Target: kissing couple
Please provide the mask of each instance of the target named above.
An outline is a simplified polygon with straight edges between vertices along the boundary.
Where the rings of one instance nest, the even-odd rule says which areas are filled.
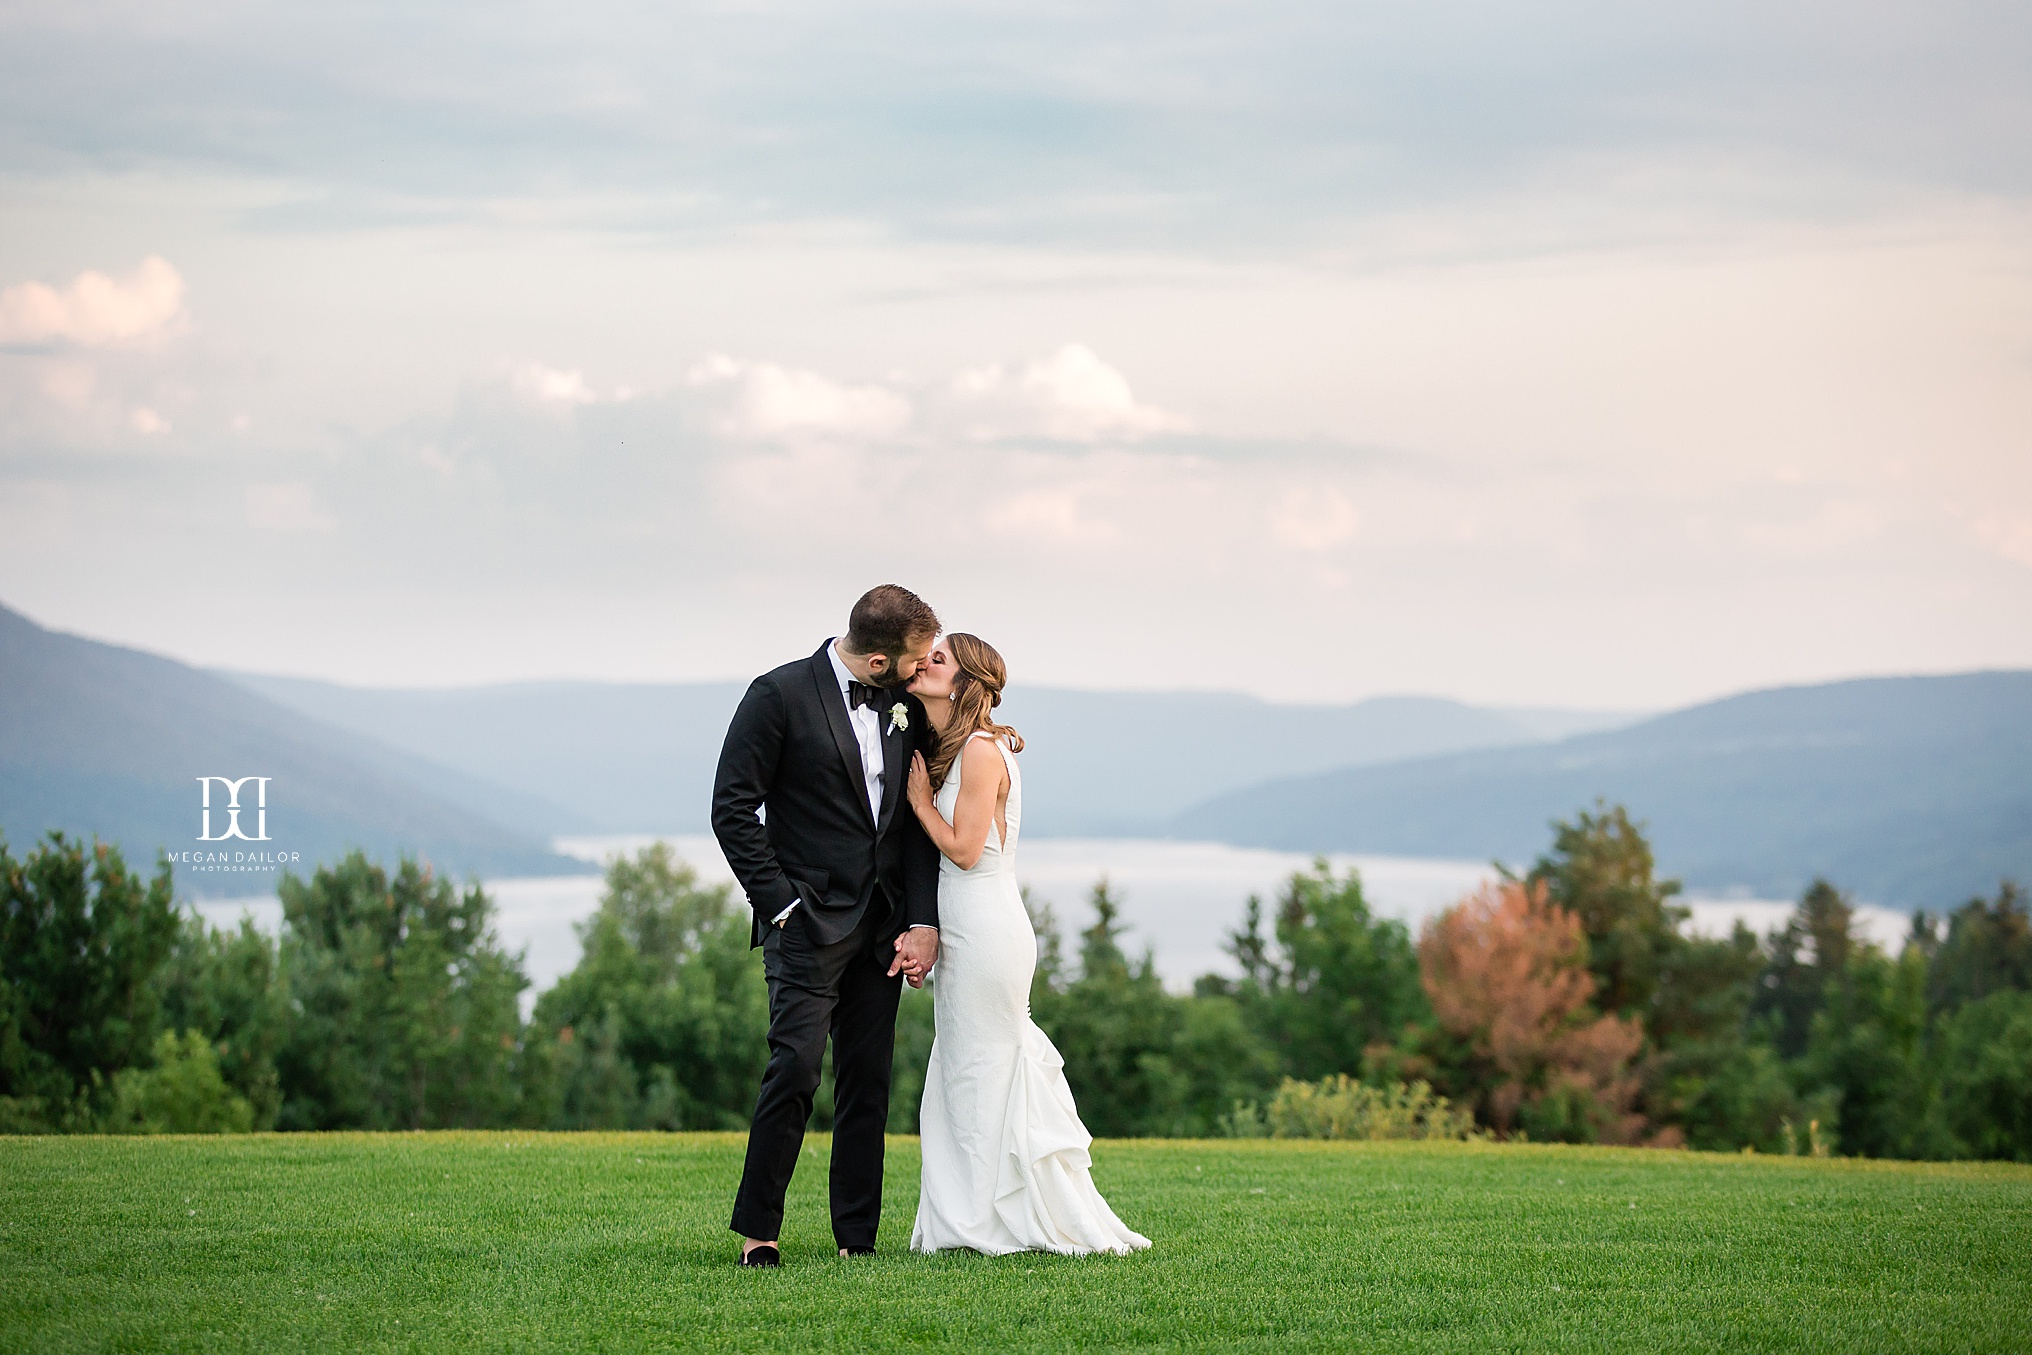
[[[943,635],[935,612],[909,589],[883,584],[854,603],[845,634],[753,681],[732,718],[717,769],[712,806],[713,831],[753,911],[752,945],[762,948],[769,1001],[769,1050],[730,1226],[742,1238],[741,1265],[777,1266],[786,1192],[799,1156],[829,1037],[835,1075],[833,1150],[829,1182],[834,1239],[842,1256],[874,1253],[880,1216],[895,1025],[903,982],[920,987],[933,972],[935,1033],[920,1111],[923,1180],[910,1247],[920,1251],[1124,1253],[1151,1245],[1116,1217],[1090,1179],[1089,1134],[1079,1119],[1058,1052],[1029,1016],[1037,944],[1013,870],[1021,816],[1020,735],[992,719],[1007,679],[1001,655],[971,634]]]

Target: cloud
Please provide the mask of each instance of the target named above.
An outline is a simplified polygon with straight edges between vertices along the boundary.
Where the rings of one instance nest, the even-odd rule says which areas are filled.
[[[2029,26],[1996,0],[1904,0],[1840,9],[1808,2],[1661,7],[1586,0],[1566,5],[1313,5],[1267,14],[1247,5],[1168,7],[1155,22],[1146,6],[721,5],[678,23],[658,7],[593,3],[577,25],[473,0],[446,0],[423,26],[402,23],[394,6],[346,7],[311,23],[295,7],[232,7],[232,18],[169,23],[125,6],[17,6],[0,59],[0,164],[8,169],[193,167],[302,185],[273,210],[327,223],[517,212],[571,184],[633,229],[647,216],[708,227],[878,221],[910,237],[1345,244],[1351,219],[1580,172],[1575,222],[1598,219],[1601,184],[1714,165],[1753,181],[1735,194],[1751,215],[1775,203],[1799,216],[1886,185],[2024,194]],[[1686,193],[1655,186],[1668,205],[1692,206]]]
[[[302,483],[249,484],[244,491],[245,520],[249,526],[264,532],[287,533],[327,533],[336,529],[337,522],[320,507],[313,487]]]
[[[692,367],[686,378],[691,387],[725,390],[729,402],[717,425],[723,434],[744,439],[865,441],[892,437],[903,432],[912,421],[911,401],[880,385],[845,385],[813,372],[764,363],[741,362],[717,353]]]
[[[176,269],[160,256],[149,256],[123,279],[92,270],[84,271],[61,289],[31,280],[0,291],[0,343],[27,344],[66,343],[89,347],[152,342],[166,336],[183,317],[184,281]]]
[[[1343,494],[1331,487],[1315,485],[1305,488],[1294,487],[1286,491],[1270,510],[1269,521],[1273,535],[1287,546],[1310,553],[1328,552],[1353,538],[1362,523],[1362,515]]]
[[[692,367],[685,378],[691,388],[715,393],[720,403],[713,427],[720,435],[739,440],[855,444],[1036,439],[1076,443],[1130,442],[1194,427],[1185,417],[1138,400],[1124,374],[1083,344],[1068,343],[1046,357],[1010,367],[997,362],[964,370],[950,380],[916,390],[926,403],[923,419],[909,394],[892,384],[853,384],[813,371],[713,354]],[[559,398],[583,398],[575,373],[556,374]]]
[[[2032,22],[1997,0],[1878,4],[1467,6],[1081,6],[595,5],[572,16],[447,0],[419,27],[388,6],[165,13],[139,7],[17,5],[0,48],[0,160],[11,213],[0,243],[0,518],[33,513],[42,539],[0,528],[0,584],[71,623],[224,661],[412,681],[544,674],[730,674],[835,615],[851,574],[903,578],[1029,644],[1026,672],[1128,685],[1138,672],[1313,696],[1418,688],[1637,705],[1774,677],[2031,660],[2032,486],[2023,316],[2032,313]],[[175,599],[227,582],[298,628],[177,630]],[[1305,661],[1207,667],[1208,625],[1313,636]],[[883,536],[849,569],[842,523]],[[190,278],[126,244],[172,245]]]
[[[1978,539],[1997,554],[2020,565],[2032,567],[2032,515],[2017,515],[2005,513],[1990,513],[1978,518],[1974,524]]]
[[[59,407],[69,410],[82,410],[89,405],[98,382],[96,367],[89,361],[66,360],[51,358],[39,363],[32,384],[37,393]]]
[[[129,417],[130,426],[137,432],[146,435],[155,435],[168,432],[170,428],[170,423],[152,408],[144,406],[133,409]]]
[[[1031,362],[1013,374],[998,364],[963,371],[952,383],[952,393],[968,419],[968,435],[984,440],[1029,434],[1077,442],[1143,438],[1159,433],[1188,431],[1193,425],[1186,417],[1137,401],[1125,376],[1083,344],[1069,343],[1047,358]]]
[[[623,385],[603,395],[589,385],[581,369],[558,369],[531,362],[518,367],[512,380],[515,390],[525,400],[540,405],[566,409],[589,404],[623,402],[633,398],[635,392]]]

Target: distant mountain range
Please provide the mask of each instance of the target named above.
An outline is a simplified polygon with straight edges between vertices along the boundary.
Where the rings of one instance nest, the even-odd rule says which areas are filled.
[[[1383,698],[1342,706],[1277,705],[1239,694],[1111,693],[1018,687],[997,713],[1025,735],[1026,829],[1045,836],[1148,835],[1191,806],[1224,791],[1274,778],[1464,750],[1531,743],[1638,718],[1624,713],[1486,709],[1429,698]],[[527,815],[513,820],[528,831],[548,833],[705,832],[713,775],[724,732],[746,683],[650,684],[546,683],[435,691],[356,688],[303,679],[231,674],[232,678],[280,705],[522,795]],[[471,801],[475,812],[502,814],[485,803]]]
[[[1465,753],[1272,781],[1213,797],[1168,822],[1169,835],[1277,848],[1530,860],[1547,843],[1546,823],[1604,796],[1645,819],[1662,867],[1706,889],[1748,888],[1766,897],[1793,897],[1817,873],[1879,904],[1942,909],[1994,888],[2002,877],[2032,880],[2032,672],[1986,672],[1952,676],[1876,679],[1754,692],[1547,745]]]
[[[445,690],[359,688],[306,679],[230,674],[233,681],[305,718],[408,752],[470,778],[472,785],[503,789],[519,796],[518,804],[495,809],[468,797],[465,806],[546,838],[561,834],[693,833],[706,831],[712,778],[726,728],[745,683],[658,684],[542,683]]]
[[[582,871],[585,865],[553,854],[544,837],[502,826],[503,818],[534,818],[522,797],[283,708],[224,678],[160,657],[46,630],[0,606],[0,830],[18,853],[51,828],[120,843],[138,867],[149,864],[157,851],[298,853],[304,868],[359,846],[384,859],[413,850],[450,872],[522,875]],[[200,777],[268,777],[268,841],[201,841]],[[216,895],[259,893],[274,887],[272,874],[177,871],[185,892]],[[214,784],[213,834],[226,832],[225,789]],[[255,815],[243,812],[243,830],[253,837]]]
[[[1026,828],[1035,835],[1171,837],[1286,849],[1528,861],[1547,844],[1549,822],[1606,797],[1648,821],[1662,868],[1700,889],[1789,898],[1819,873],[1877,903],[1942,908],[2032,871],[2032,672],[1853,681],[1755,692],[1665,715],[1481,708],[1439,699],[1391,697],[1344,705],[1283,706],[1240,695],[1016,688],[1000,713],[1026,735]],[[203,672],[170,660],[46,630],[0,607],[0,828],[17,848],[48,828],[97,833],[149,859],[157,848],[197,849],[199,776],[270,776],[272,835],[311,863],[358,844],[381,856],[417,851],[447,870],[500,876],[584,870],[546,846],[557,835],[704,832],[713,766],[742,683],[647,684],[543,683],[440,691],[364,689],[305,679]],[[252,892],[246,885],[195,880],[195,892]]]

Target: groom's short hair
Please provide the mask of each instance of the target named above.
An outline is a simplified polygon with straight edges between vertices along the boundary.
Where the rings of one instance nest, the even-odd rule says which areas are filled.
[[[937,636],[941,626],[933,609],[913,592],[898,585],[886,584],[871,589],[858,600],[851,611],[844,647],[854,653],[864,655],[882,654],[893,659],[907,652],[913,644]]]

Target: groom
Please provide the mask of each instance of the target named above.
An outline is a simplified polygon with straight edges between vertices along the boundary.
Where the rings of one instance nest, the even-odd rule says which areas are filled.
[[[711,810],[715,835],[754,912],[752,944],[763,948],[770,1007],[769,1057],[753,1117],[746,1161],[730,1225],[743,1239],[741,1265],[775,1266],[787,1187],[798,1158],[829,1034],[834,1049],[835,1105],[830,1191],[834,1235],[842,1255],[873,1253],[879,1219],[895,1025],[903,978],[920,985],[937,953],[937,853],[903,799],[912,752],[929,749],[928,722],[919,701],[902,689],[924,667],[940,625],[931,607],[905,588],[883,584],[853,605],[846,635],[753,681],[733,717],[719,762]]]

